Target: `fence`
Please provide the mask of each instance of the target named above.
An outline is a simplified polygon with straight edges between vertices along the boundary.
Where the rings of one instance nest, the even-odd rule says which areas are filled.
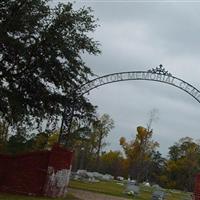
[[[197,174],[197,175],[195,179],[195,184],[193,198],[195,200],[200,200],[200,174]]]
[[[67,150],[56,145],[52,149],[51,151],[42,151],[27,153],[26,154],[13,156],[9,155],[0,155],[0,191],[3,192],[40,196],[61,197],[65,196],[67,192],[67,185],[68,185],[71,168],[71,164],[73,153]]]

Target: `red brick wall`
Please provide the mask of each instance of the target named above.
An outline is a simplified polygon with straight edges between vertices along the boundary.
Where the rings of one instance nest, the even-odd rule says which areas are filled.
[[[55,145],[52,149],[49,159],[49,166],[53,166],[56,171],[58,170],[65,169],[69,169],[71,164],[72,160],[73,153],[70,151],[64,148],[62,148],[57,145]]]
[[[33,152],[21,155],[14,156],[4,155],[0,155],[0,191],[14,193],[32,195],[44,195],[44,186],[46,182],[47,178],[48,168],[49,166],[53,166],[57,170],[65,168],[69,169],[71,162],[72,156],[72,152],[66,150],[57,146],[56,146],[50,151]]]
[[[44,194],[45,196],[54,197],[65,197],[67,193],[67,189],[70,175],[71,169],[72,158],[73,154],[72,152],[58,146],[54,146],[51,153],[49,158],[48,171],[46,182],[46,183],[44,187]]]
[[[195,177],[195,182],[194,195],[194,200],[200,200],[200,174],[197,174],[196,179]]]

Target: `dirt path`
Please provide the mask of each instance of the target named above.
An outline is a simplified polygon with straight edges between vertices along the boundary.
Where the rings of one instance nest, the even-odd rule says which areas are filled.
[[[69,188],[69,192],[73,194],[75,197],[80,198],[83,200],[127,200],[127,199],[119,197],[116,197],[108,195],[98,193],[87,191],[75,189]]]

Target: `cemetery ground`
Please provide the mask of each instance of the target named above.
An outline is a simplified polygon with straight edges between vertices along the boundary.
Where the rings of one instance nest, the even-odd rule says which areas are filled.
[[[54,200],[86,200],[84,199],[93,200],[97,200],[114,199],[112,200],[121,199],[146,200],[151,200],[151,196],[154,189],[151,187],[141,185],[140,187],[140,191],[139,195],[133,196],[129,196],[126,194],[124,194],[124,187],[122,183],[123,182],[115,181],[102,181],[94,183],[79,181],[71,180],[70,182],[69,189],[69,193],[66,198],[53,198]],[[164,190],[167,194],[167,196],[166,200],[189,200],[192,198],[189,198],[191,194],[192,193],[187,193],[175,190]],[[33,197],[17,195],[5,194],[0,194],[0,200],[51,200],[52,198],[42,197]],[[110,195],[108,196],[105,195]]]
[[[140,185],[140,191],[139,195],[134,196],[130,196],[126,194],[124,194],[124,187],[122,183],[123,182],[115,181],[102,181],[94,183],[72,180],[70,183],[69,187],[75,189],[88,191],[91,191],[97,193],[101,193],[118,197],[121,197],[126,199],[143,200],[151,200],[153,190],[155,190],[152,187]],[[167,192],[166,199],[167,200],[187,200],[191,199],[191,193],[182,192],[177,190],[165,190],[166,194]],[[75,195],[76,190],[75,191],[73,194]]]
[[[8,194],[0,193],[0,200],[53,200],[51,199],[56,200],[80,200],[80,199],[71,194],[68,194],[66,198],[62,199],[64,198],[57,198],[53,199],[55,198],[39,197],[33,197],[29,196],[17,195]]]

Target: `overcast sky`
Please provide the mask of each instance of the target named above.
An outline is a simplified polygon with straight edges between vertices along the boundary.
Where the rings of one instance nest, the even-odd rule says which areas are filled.
[[[173,75],[190,83],[198,89],[200,89],[200,1],[169,1],[165,2],[161,1],[95,1],[90,0],[86,1],[76,1],[76,7],[89,6],[94,10],[94,14],[99,20],[98,22],[99,26],[93,36],[101,45],[102,54],[99,56],[87,56],[85,60],[95,74],[102,75],[115,72],[128,71],[147,70],[156,67],[161,64]],[[100,114],[107,113],[115,120],[115,127],[110,134],[108,138],[109,145],[106,149],[120,150],[119,139],[122,135],[129,140],[134,138],[136,131],[136,127],[140,125],[146,126],[148,119],[148,112],[154,108],[159,110],[159,120],[151,125],[154,131],[153,138],[160,143],[160,152],[166,155],[168,151],[168,147],[172,145],[182,137],[189,136],[200,140],[200,104],[188,94],[181,90],[163,83],[146,81],[127,81],[106,85],[92,91],[89,96],[93,104],[98,105],[98,110]]]

